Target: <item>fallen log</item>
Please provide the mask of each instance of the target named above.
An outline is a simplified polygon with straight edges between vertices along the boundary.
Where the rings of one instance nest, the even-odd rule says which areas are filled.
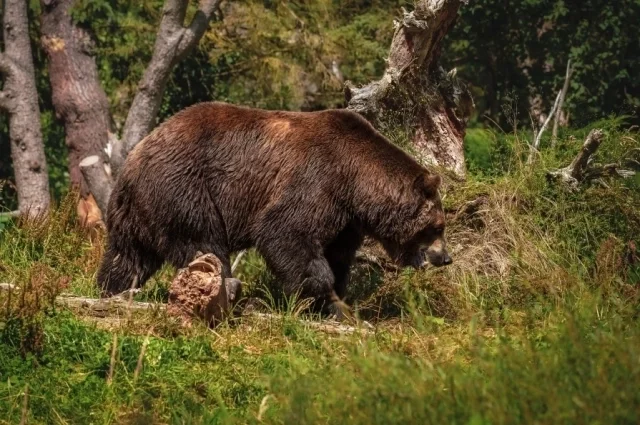
[[[109,298],[100,299],[76,296],[69,294],[61,294],[55,300],[55,304],[59,307],[66,308],[73,312],[82,316],[105,319],[123,318],[138,313],[163,312],[167,310],[167,305],[163,303],[155,303],[130,301],[125,297],[116,296]],[[334,335],[346,335],[358,332],[370,333],[373,326],[364,321],[360,323],[362,327],[348,325],[332,320],[316,321],[301,319],[295,319],[301,324],[315,330]],[[272,322],[282,322],[285,318],[281,315],[270,313],[262,313],[254,311],[241,315],[246,318]]]
[[[162,311],[166,311],[166,304],[131,301],[124,297],[117,296],[109,298],[105,298],[99,299],[76,296],[69,294],[62,294],[55,298],[55,305],[59,307],[63,307],[81,315],[104,318],[109,317],[123,317],[132,313]]]

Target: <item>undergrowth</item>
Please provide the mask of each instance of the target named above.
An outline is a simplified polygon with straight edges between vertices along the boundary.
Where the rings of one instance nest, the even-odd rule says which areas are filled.
[[[608,178],[585,185],[577,193],[569,192],[546,180],[545,170],[569,164],[589,129],[563,133],[553,149],[547,139],[533,164],[527,165],[528,148],[522,135],[473,133],[475,146],[489,138],[488,146],[466,152],[472,173],[465,183],[445,181],[443,202],[448,215],[447,239],[455,263],[442,269],[386,271],[364,263],[355,268],[347,302],[376,327],[372,334],[329,336],[298,320],[304,313],[295,302],[283,303],[260,255],[250,251],[236,273],[247,284],[248,295],[262,297],[279,315],[268,320],[245,316],[210,331],[199,325],[185,330],[161,314],[148,314],[114,326],[88,321],[56,308],[52,299],[62,292],[95,297],[95,275],[105,241],[101,232],[88,232],[75,226],[75,198],[67,198],[43,220],[27,223],[5,222],[0,230],[0,281],[20,287],[19,291],[0,291],[0,424],[27,423],[155,423],[190,424],[254,423],[292,424],[339,423],[366,424],[423,423],[497,424],[508,423],[638,423],[640,416],[640,322],[640,180]],[[596,123],[607,131],[596,161],[613,162],[629,150],[640,147],[637,133],[621,130],[621,121]],[[167,266],[151,280],[137,299],[163,301],[174,270]]]

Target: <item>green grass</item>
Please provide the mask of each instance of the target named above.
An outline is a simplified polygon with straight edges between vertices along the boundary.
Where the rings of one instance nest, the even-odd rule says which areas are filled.
[[[637,423],[640,418],[640,329],[638,321],[611,311],[597,313],[602,306],[595,305],[547,318],[547,323],[531,323],[529,329],[480,329],[471,324],[447,324],[421,328],[405,324],[399,329],[380,329],[376,335],[336,338],[312,331],[289,316],[281,321],[252,323],[251,329],[222,327],[214,334],[201,329],[189,335],[150,338],[143,369],[135,383],[133,376],[144,336],[120,335],[113,384],[107,385],[112,335],[60,312],[45,319],[46,344],[40,355],[21,357],[18,344],[6,329],[0,347],[0,411],[5,412],[0,423],[19,423],[25,386],[29,388],[29,423],[269,423],[280,424],[353,423],[357,424],[446,423],[552,423]]]
[[[20,423],[26,399],[28,424],[130,424],[369,424],[444,423],[467,424],[634,424],[640,421],[640,252],[640,181],[608,179],[584,187],[579,193],[568,193],[546,182],[544,170],[566,164],[581,145],[566,134],[555,149],[546,148],[532,167],[525,165],[526,147],[520,136],[510,136],[507,146],[493,134],[490,147],[480,147],[484,133],[477,132],[468,156],[478,152],[474,174],[464,183],[446,183],[444,202],[448,212],[448,240],[455,262],[447,268],[391,273],[363,265],[355,269],[347,301],[376,326],[375,333],[338,336],[323,333],[298,320],[303,314],[295,302],[284,303],[260,256],[251,251],[236,274],[246,283],[250,295],[263,297],[280,318],[269,321],[248,316],[211,330],[198,325],[186,329],[157,312],[117,324],[91,321],[51,307],[51,298],[61,291],[95,296],[95,273],[103,248],[103,236],[76,228],[73,197],[66,200],[42,223],[6,223],[0,230],[0,282],[13,282],[22,288],[19,297],[0,292],[0,424]],[[637,134],[619,130],[619,123],[610,127],[597,160],[605,163],[638,146]],[[164,301],[174,271],[167,266],[152,279],[138,299]],[[115,333],[117,340],[113,381],[107,383]],[[468,201],[482,199],[476,212],[461,213]],[[148,338],[141,369],[135,375],[144,340]],[[572,133],[581,138],[588,129]]]

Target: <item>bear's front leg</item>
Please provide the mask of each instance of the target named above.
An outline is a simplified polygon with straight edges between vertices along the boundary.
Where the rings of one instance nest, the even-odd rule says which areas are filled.
[[[349,308],[339,297],[336,292],[335,283],[335,274],[326,258],[322,257],[318,257],[309,262],[303,276],[302,285],[301,283],[303,298],[313,298],[314,302],[313,306],[315,311],[319,311],[329,315],[340,321],[351,318],[351,313]]]

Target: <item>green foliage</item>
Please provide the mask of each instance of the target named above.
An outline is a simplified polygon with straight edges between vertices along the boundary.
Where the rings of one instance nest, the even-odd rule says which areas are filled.
[[[506,3],[496,0],[468,4],[461,8],[461,18],[447,37],[447,47],[442,51],[448,67],[457,66],[461,77],[472,84],[480,120],[485,113],[505,124],[510,118],[501,113],[501,105],[516,99],[518,118],[524,125],[529,125],[529,95],[540,95],[544,102],[544,111],[548,111],[563,83],[567,61],[571,59],[575,68],[566,102],[572,121],[580,126],[613,113],[639,115],[640,86],[633,76],[638,74],[640,65],[639,55],[629,54],[640,49],[640,42],[635,34],[639,31],[640,2],[636,0],[624,0],[613,3],[603,0],[568,2],[564,0],[529,0]]]
[[[0,410],[4,413],[0,423],[19,422],[25,385],[29,388],[28,414],[31,423],[46,423],[57,420],[72,423],[268,423],[281,424],[352,423],[356,424],[435,423],[603,423],[637,423],[639,398],[636,387],[640,375],[638,322],[622,310],[601,309],[597,297],[566,312],[550,315],[544,321],[489,331],[478,329],[473,321],[467,327],[407,328],[407,333],[381,329],[376,337],[332,338],[310,330],[290,316],[279,322],[255,323],[253,330],[219,328],[216,337],[205,333],[167,338],[151,336],[138,380],[132,379],[145,337],[134,335],[118,335],[113,383],[107,384],[112,338],[109,333],[78,321],[66,313],[47,317],[43,333],[47,342],[39,355],[21,356],[18,341],[3,339],[0,345]]]

